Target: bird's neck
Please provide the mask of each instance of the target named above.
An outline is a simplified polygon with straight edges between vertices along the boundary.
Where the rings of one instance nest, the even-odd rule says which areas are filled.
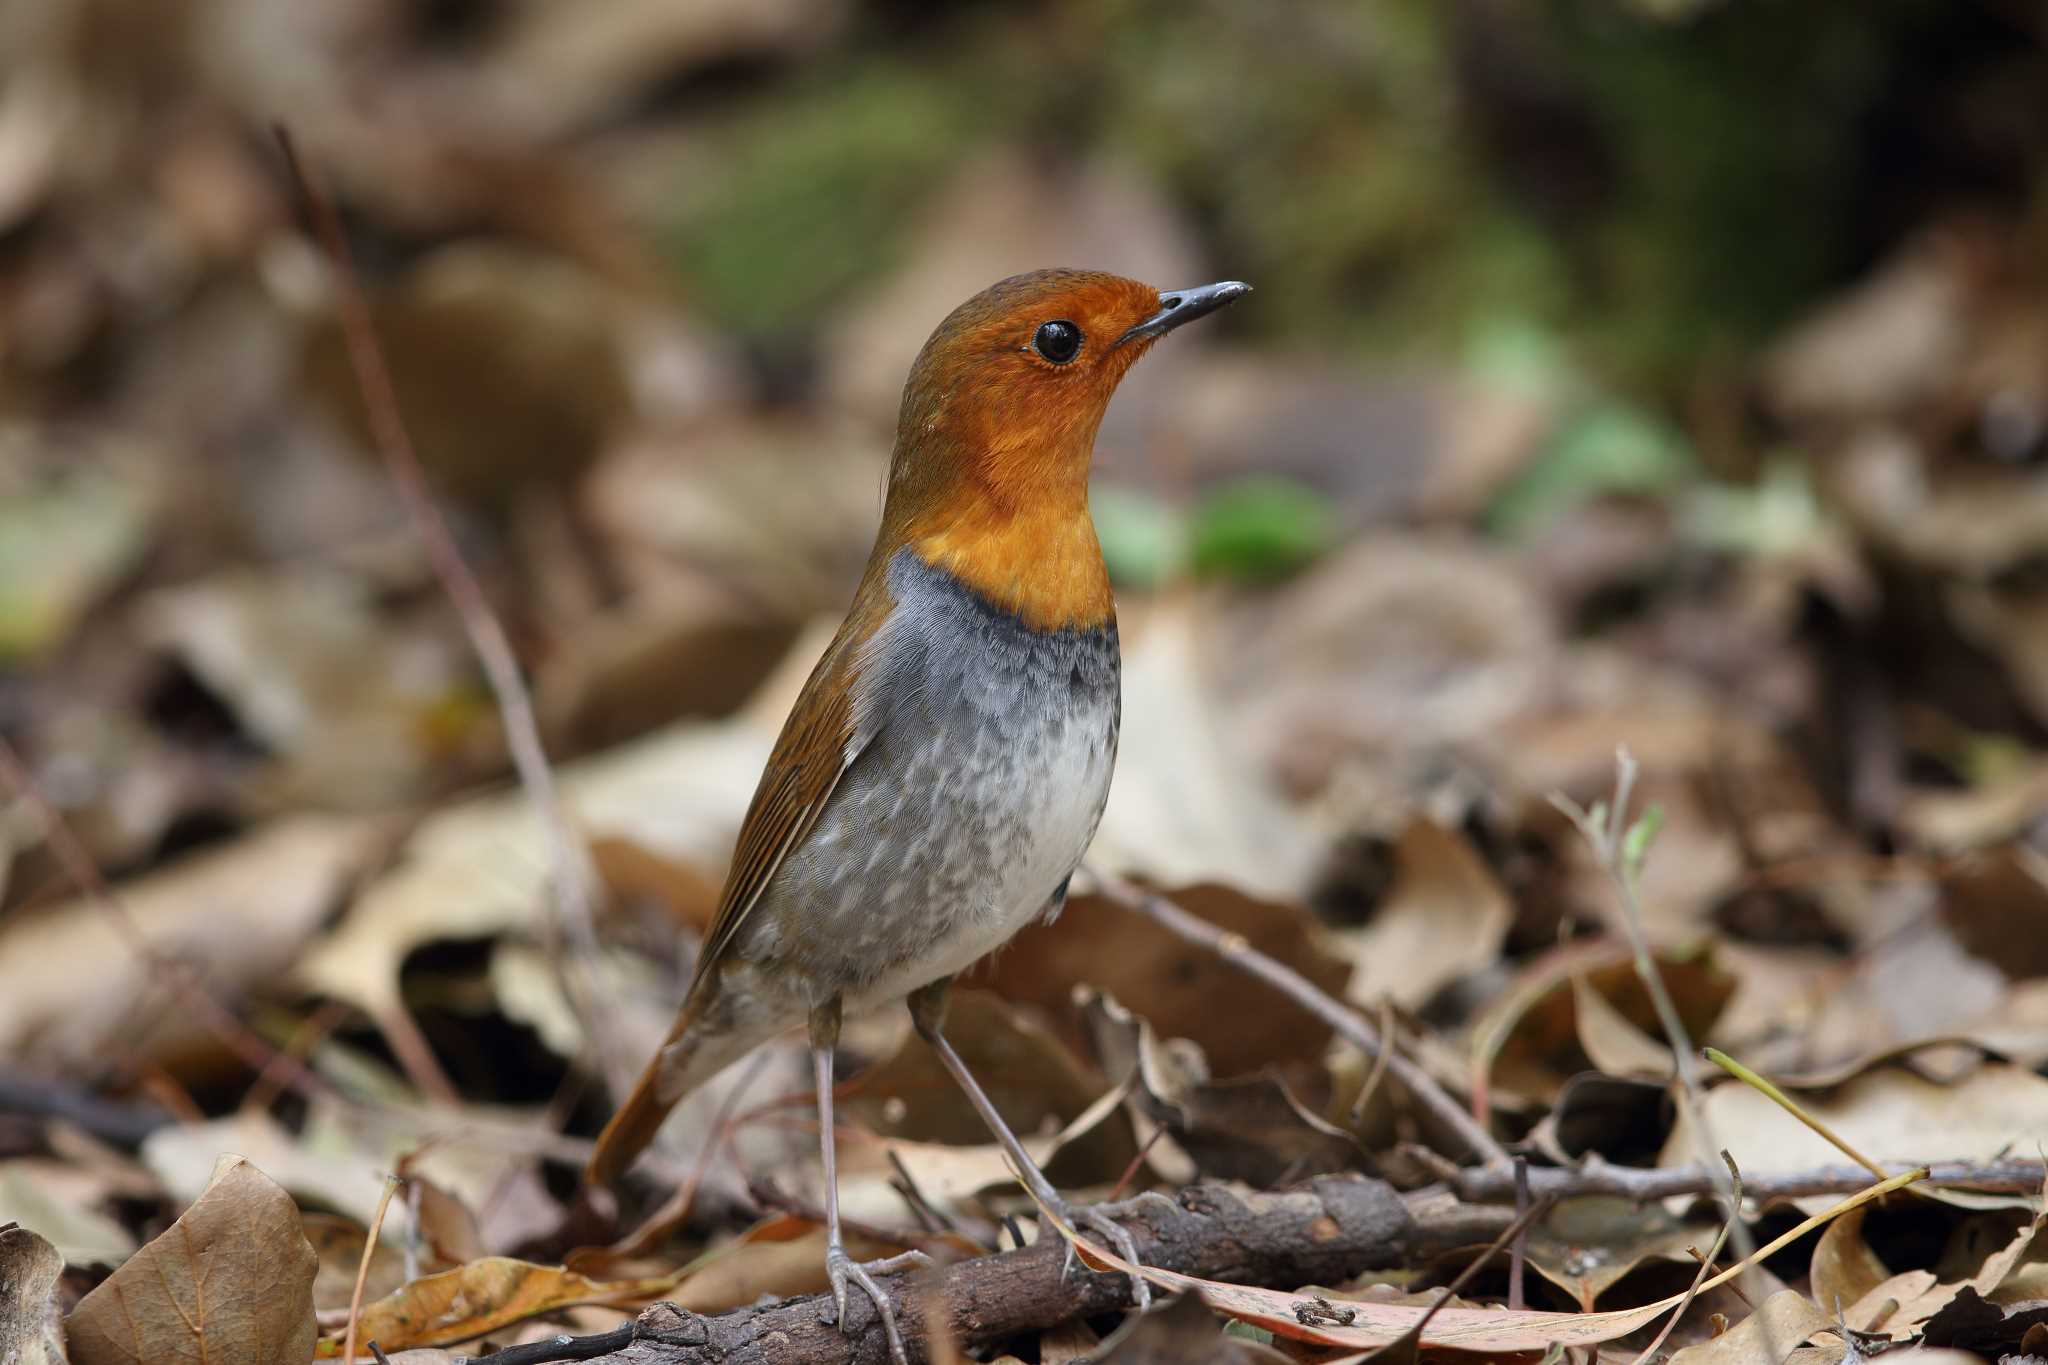
[[[1028,627],[1039,630],[1100,627],[1114,620],[1114,598],[1087,503],[1085,475],[1071,487],[1045,491],[1016,501],[990,496],[985,489],[968,487],[934,498],[922,498],[915,510],[884,521],[896,523],[884,540],[905,546],[926,563],[945,572],[992,605],[1015,615]]]

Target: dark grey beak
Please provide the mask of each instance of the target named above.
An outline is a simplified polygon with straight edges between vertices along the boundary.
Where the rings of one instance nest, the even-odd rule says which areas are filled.
[[[1239,281],[1224,281],[1191,288],[1161,292],[1159,312],[1130,329],[1118,339],[1117,345],[1142,337],[1156,337],[1212,312],[1251,292],[1249,285]]]

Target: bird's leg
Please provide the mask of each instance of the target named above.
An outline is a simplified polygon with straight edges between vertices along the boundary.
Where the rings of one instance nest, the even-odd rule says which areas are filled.
[[[1139,1265],[1136,1243],[1127,1229],[1096,1209],[1073,1209],[1058,1193],[1018,1139],[943,1033],[946,994],[951,978],[943,978],[911,994],[908,1001],[916,1031],[934,1051],[986,1125],[1009,1156],[1021,1179],[1034,1198],[1072,1226],[1086,1226],[1103,1235],[1128,1264]],[[1150,1290],[1142,1275],[1132,1273],[1133,1296],[1140,1310],[1150,1305]],[[1076,1258],[1072,1243],[1068,1243],[1066,1265],[1070,1269]]]
[[[909,1365],[889,1295],[878,1285],[871,1272],[885,1273],[915,1265],[930,1265],[929,1258],[917,1250],[863,1265],[853,1260],[844,1249],[839,1214],[833,1110],[833,1081],[834,1053],[840,1029],[841,1003],[837,997],[811,1012],[809,1026],[819,1120],[828,1236],[826,1266],[833,1297],[833,1320],[845,1334],[848,1284],[858,1284],[872,1302],[882,1322],[892,1361],[897,1365]]]

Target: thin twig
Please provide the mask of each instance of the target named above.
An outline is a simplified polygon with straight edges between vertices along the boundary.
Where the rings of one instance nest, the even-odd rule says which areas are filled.
[[[46,843],[89,904],[106,919],[123,944],[182,1000],[200,1024],[258,1075],[272,1070],[304,1098],[338,1095],[337,1089],[246,1026],[206,990],[195,968],[155,945],[102,875],[87,849],[40,787],[17,751],[0,737],[0,779],[29,805],[41,824]]]
[[[1708,1047],[1702,1050],[1705,1058],[1737,1079],[1762,1094],[1840,1151],[1882,1180],[1887,1175],[1877,1164],[1796,1103],[1775,1084],[1719,1049]]]
[[[627,1259],[650,1254],[689,1216],[703,1182],[726,1134],[736,1125],[732,1114],[740,1098],[755,1083],[771,1053],[758,1049],[739,1079],[722,1099],[712,1119],[706,1140],[686,1179],[658,1209],[631,1232],[614,1243],[605,1253],[607,1257]]]
[[[275,128],[295,188],[336,272],[341,329],[375,443],[408,510],[434,572],[458,614],[495,698],[513,764],[539,818],[549,848],[557,927],[565,932],[586,971],[598,960],[595,916],[597,873],[587,844],[570,822],[541,739],[531,698],[508,638],[434,502],[402,416],[392,378],[377,338],[340,218],[299,161],[288,131]],[[587,978],[566,972],[564,982],[594,1033],[602,1033],[608,1018]],[[597,1055],[627,1066],[626,1049],[606,1047],[600,1037]],[[622,1091],[631,1078],[623,1072],[610,1080]]]
[[[1697,1296],[1711,1271],[1714,1261],[1727,1241],[1740,1217],[1739,1203],[1742,1186],[1740,1171],[1732,1157],[1725,1151],[1721,1154],[1728,1166],[1737,1197],[1708,1252],[1701,1259],[1701,1265],[1680,1303],[1669,1316],[1653,1341],[1638,1354],[1632,1365],[1648,1365]]]
[[[1517,1155],[1514,1160],[1517,1217],[1521,1225],[1512,1243],[1507,1306],[1512,1311],[1520,1311],[1525,1305],[1524,1291],[1527,1223],[1525,1217],[1530,1207],[1530,1191],[1528,1181],[1528,1162],[1526,1156]]]
[[[1142,915],[1180,937],[1215,952],[1232,965],[1276,989],[1329,1025],[1337,1034],[1385,1066],[1428,1113],[1484,1164],[1506,1168],[1510,1160],[1505,1150],[1421,1068],[1397,1052],[1356,1011],[1339,1002],[1297,972],[1260,951],[1242,938],[1187,912],[1167,898],[1111,874],[1083,868],[1098,893],[1121,908]]]
[[[636,1322],[629,1321],[608,1332],[583,1336],[559,1335],[544,1341],[517,1345],[480,1357],[458,1357],[467,1365],[546,1365],[550,1362],[584,1361],[625,1349],[634,1341]]]
[[[1726,1178],[1697,1165],[1659,1169],[1623,1167],[1591,1157],[1575,1170],[1540,1166],[1529,1171],[1530,1188],[1536,1195],[1563,1198],[1592,1195],[1612,1196],[1643,1202],[1665,1198],[1718,1194]],[[2007,1160],[1987,1163],[1947,1162],[1930,1164],[1927,1186],[1993,1193],[2029,1194],[2041,1189],[2045,1168],[2040,1160]],[[1746,1174],[1742,1193],[1753,1201],[1853,1193],[1870,1186],[1871,1173],[1846,1164],[1766,1174]],[[1504,1202],[1514,1198],[1514,1172],[1508,1169],[1478,1168],[1446,1176],[1449,1187],[1463,1200],[1477,1203]],[[1887,1178],[1914,1167],[1896,1161],[1886,1167]]]
[[[369,1273],[381,1226],[392,1198],[404,1178],[395,1174],[386,1176],[384,1188],[368,1231],[352,1294],[344,1341],[341,1365],[354,1365],[357,1332]]]
[[[1362,1122],[1367,1108],[1386,1074],[1388,1060],[1398,1049],[1400,1040],[1397,1034],[1391,997],[1384,997],[1380,1003],[1377,1033],[1385,1045],[1372,1060],[1371,1068],[1351,1106],[1349,1116],[1351,1123],[1356,1126]],[[1475,1114],[1475,1120],[1483,1129],[1485,1125],[1483,1117]]]
[[[1372,1353],[1371,1359],[1413,1360],[1420,1347],[1423,1334],[1429,1323],[1471,1280],[1474,1276],[1510,1243],[1519,1244],[1530,1225],[1549,1210],[1550,1201],[1546,1200],[1520,1210],[1516,1217],[1481,1254],[1471,1260],[1436,1296],[1419,1319],[1397,1338]]]
[[[1625,745],[1617,747],[1615,788],[1611,808],[1597,803],[1590,813],[1561,794],[1553,794],[1551,803],[1570,818],[1593,851],[1614,886],[1637,973],[1651,1001],[1673,1055],[1679,1088],[1678,1100],[1706,1168],[1717,1177],[1714,1186],[1735,1220],[1733,1235],[1740,1258],[1747,1259],[1753,1242],[1739,1220],[1738,1193],[1728,1172],[1714,1164],[1716,1154],[1725,1150],[1715,1137],[1705,1112],[1697,1070],[1700,1061],[1650,950],[1640,898],[1640,869],[1662,817],[1654,805],[1635,823],[1629,823],[1628,810],[1640,767]],[[1768,1340],[1769,1323],[1760,1324]]]

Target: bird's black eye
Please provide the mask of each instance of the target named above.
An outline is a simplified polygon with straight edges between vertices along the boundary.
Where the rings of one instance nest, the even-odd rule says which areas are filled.
[[[1058,364],[1068,363],[1079,353],[1084,337],[1079,327],[1071,321],[1057,320],[1041,324],[1036,331],[1033,346],[1045,359]]]

